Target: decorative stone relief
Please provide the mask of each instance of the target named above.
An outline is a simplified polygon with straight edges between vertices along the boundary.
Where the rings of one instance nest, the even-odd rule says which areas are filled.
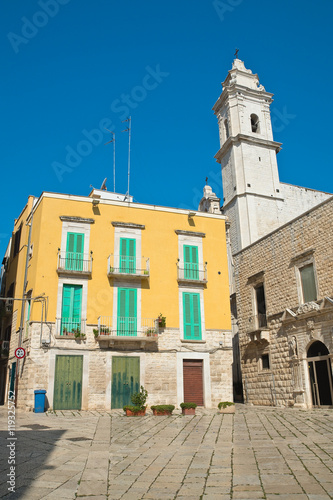
[[[300,305],[296,312],[297,315],[305,314],[314,311],[318,311],[319,309],[319,305],[315,302],[311,301],[304,304]]]
[[[315,328],[314,330],[315,323],[313,319],[311,318],[307,320],[306,325],[308,330],[309,330],[311,340],[313,338],[315,333]]]

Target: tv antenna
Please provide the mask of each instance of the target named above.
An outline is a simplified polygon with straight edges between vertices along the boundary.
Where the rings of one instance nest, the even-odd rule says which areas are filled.
[[[112,139],[106,143],[104,144],[106,145],[110,143],[113,143],[113,175],[114,191],[115,193],[115,140],[115,133],[112,131],[108,129],[105,129],[112,134]]]
[[[130,151],[131,133],[131,116],[128,117],[128,118],[122,121],[123,122],[128,122],[128,127],[121,132],[129,132],[128,154],[128,184],[127,195],[129,196],[130,177]]]

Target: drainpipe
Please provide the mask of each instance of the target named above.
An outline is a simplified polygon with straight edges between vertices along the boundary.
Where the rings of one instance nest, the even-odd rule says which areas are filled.
[[[26,256],[25,270],[23,288],[21,311],[21,315],[19,333],[19,338],[18,347],[21,347],[24,317],[26,301],[26,296],[27,278],[29,258],[29,251],[31,244],[31,236],[33,219],[33,215],[34,203],[33,203],[31,211],[31,220],[29,225],[29,229],[28,242]],[[18,358],[16,363],[15,384],[15,407],[17,407],[18,393],[18,382],[20,361]]]

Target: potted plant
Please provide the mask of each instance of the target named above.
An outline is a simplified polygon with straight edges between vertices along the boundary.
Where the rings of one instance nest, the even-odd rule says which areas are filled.
[[[124,412],[125,410],[126,416],[144,416],[146,412],[146,405],[145,405],[148,395],[147,389],[146,391],[143,386],[141,386],[140,391],[141,392],[135,393],[131,396],[131,400],[133,404],[134,405],[127,405],[123,407]]]
[[[197,406],[197,404],[192,402],[184,402],[180,404],[180,406],[182,410],[182,414],[185,415],[195,415],[195,409]]]
[[[235,404],[232,402],[220,402],[218,405],[218,407],[220,411],[221,414],[231,414],[235,413]]]
[[[157,336],[156,330],[153,328],[149,328],[146,332],[146,336],[148,337]]]
[[[161,314],[163,313],[160,313],[158,317],[158,323],[160,328],[162,328],[166,327],[166,317]]]
[[[172,411],[174,410],[175,406],[173,405],[152,405],[151,408],[153,412],[153,415],[157,416],[172,415]]]

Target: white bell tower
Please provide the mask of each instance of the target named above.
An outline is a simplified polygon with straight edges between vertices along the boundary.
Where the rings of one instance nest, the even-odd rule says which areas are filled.
[[[273,140],[270,112],[270,106],[273,94],[266,92],[263,86],[259,84],[258,75],[254,74],[244,66],[244,62],[236,58],[223,84],[223,90],[213,109],[218,118],[220,141],[220,149],[215,157],[221,165],[222,171],[223,195],[223,213],[229,217],[231,223],[230,232],[232,251],[234,253],[242,249],[279,226],[284,222],[281,212],[283,203],[277,166],[276,153],[281,149],[281,144]]]

